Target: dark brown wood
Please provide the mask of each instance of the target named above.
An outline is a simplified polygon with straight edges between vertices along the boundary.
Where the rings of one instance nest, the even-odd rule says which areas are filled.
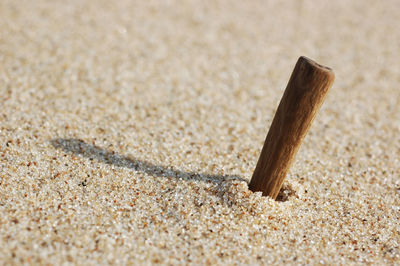
[[[332,70],[317,63],[305,57],[300,57],[297,62],[280,103],[268,133],[255,170],[249,185],[249,189],[253,191],[262,191],[264,196],[269,196],[276,199],[288,170],[313,120],[334,80],[334,74]]]

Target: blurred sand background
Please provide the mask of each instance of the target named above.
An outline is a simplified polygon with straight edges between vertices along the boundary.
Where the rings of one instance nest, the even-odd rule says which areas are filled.
[[[0,264],[56,264],[66,263],[84,265],[113,264],[283,264],[400,264],[400,34],[399,25],[400,5],[398,1],[218,1],[32,1],[0,0]],[[247,186],[273,116],[297,59],[302,54],[335,70],[336,80],[309,132],[286,179],[279,202],[248,191]]]

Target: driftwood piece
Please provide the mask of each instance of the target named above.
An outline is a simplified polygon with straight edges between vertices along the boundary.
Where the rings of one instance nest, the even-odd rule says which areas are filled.
[[[262,191],[264,196],[269,196],[276,199],[288,170],[316,114],[323,102],[326,95],[334,80],[334,74],[332,70],[317,63],[305,57],[300,57],[297,62],[280,103],[276,112],[268,133],[255,170],[249,185],[249,189],[253,191]]]

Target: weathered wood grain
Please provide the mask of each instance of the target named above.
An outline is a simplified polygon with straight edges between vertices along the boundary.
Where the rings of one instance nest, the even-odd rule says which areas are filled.
[[[262,191],[264,196],[269,196],[276,199],[288,170],[316,114],[323,102],[326,95],[334,80],[334,74],[332,70],[317,63],[305,57],[300,57],[297,62],[277,110],[264,144],[255,170],[249,185],[249,189],[253,191]]]

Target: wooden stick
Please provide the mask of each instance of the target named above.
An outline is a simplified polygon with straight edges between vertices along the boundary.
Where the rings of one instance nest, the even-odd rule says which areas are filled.
[[[305,57],[300,57],[297,62],[277,110],[264,144],[255,170],[249,185],[249,189],[253,191],[262,191],[264,196],[269,196],[276,199],[288,170],[313,120],[334,80],[334,74],[332,70],[317,63]]]

